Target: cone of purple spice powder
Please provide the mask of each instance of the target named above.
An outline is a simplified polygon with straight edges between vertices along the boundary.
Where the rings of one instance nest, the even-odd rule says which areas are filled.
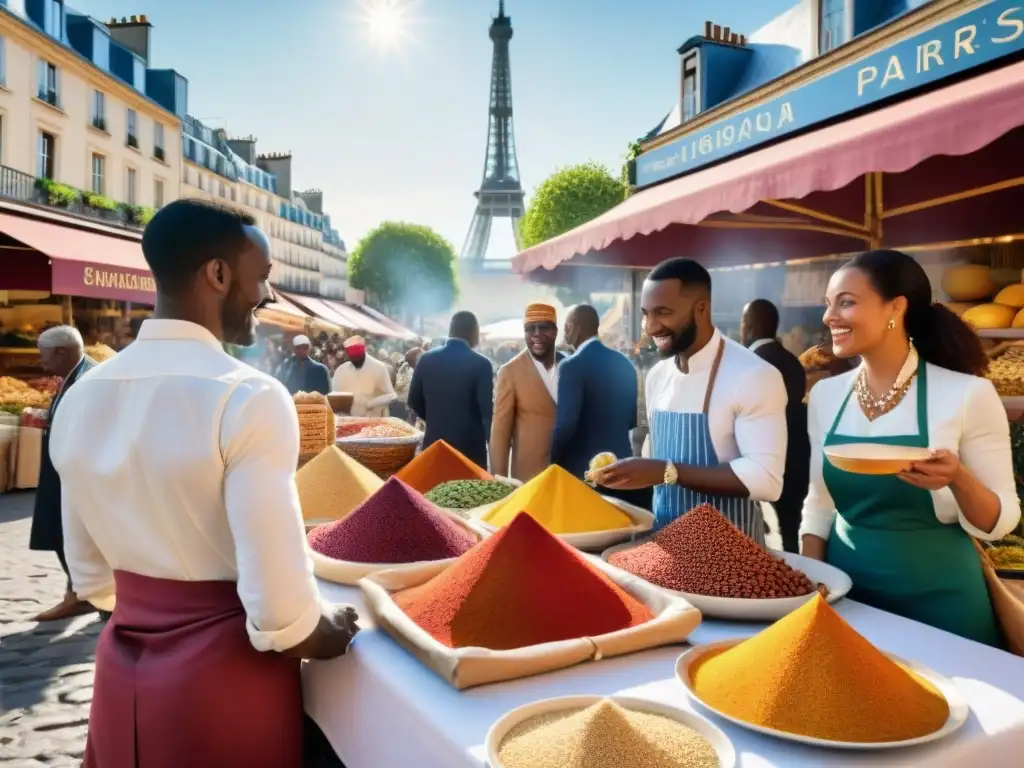
[[[354,584],[358,579],[381,567],[450,559],[461,555],[477,543],[479,536],[462,521],[440,510],[400,479],[392,478],[380,489],[343,519],[316,528],[309,533],[308,540],[317,574],[330,580]]]

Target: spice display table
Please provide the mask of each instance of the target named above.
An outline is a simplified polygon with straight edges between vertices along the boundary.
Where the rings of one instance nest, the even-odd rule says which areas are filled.
[[[690,702],[674,674],[675,661],[687,646],[673,646],[575,667],[558,672],[459,692],[440,679],[381,631],[368,627],[359,589],[320,582],[325,599],[354,604],[361,613],[363,629],[348,656],[328,662],[307,662],[304,667],[305,707],[349,768],[387,768],[410,765],[419,768],[486,768],[484,741],[489,726],[508,710],[536,699],[575,694],[630,695],[667,703],[709,716]],[[950,746],[1024,724],[1024,660],[849,600],[843,600],[834,605],[849,623],[879,648],[923,664],[948,677],[960,688],[971,708],[971,718],[955,736],[928,746],[885,753],[825,751],[763,736],[710,716],[735,744],[739,768],[792,768],[827,764],[832,768],[869,765],[920,766]],[[706,621],[692,634],[695,644],[755,634],[763,625]]]

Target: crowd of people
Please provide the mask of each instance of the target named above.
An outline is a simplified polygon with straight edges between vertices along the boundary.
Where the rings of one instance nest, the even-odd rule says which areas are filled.
[[[931,301],[931,287],[921,265],[901,252],[875,251],[855,258],[835,273],[827,287],[825,321],[836,357],[861,360],[854,369],[816,384],[804,411],[802,373],[776,341],[778,313],[763,300],[745,307],[740,342],[726,338],[712,323],[710,274],[694,260],[670,259],[654,268],[640,296],[644,326],[660,358],[640,386],[633,361],[600,343],[595,309],[577,305],[562,320],[570,355],[557,350],[558,318],[550,305],[530,305],[523,319],[524,348],[498,368],[479,351],[479,325],[471,313],[455,313],[446,342],[400,360],[410,368],[408,406],[426,425],[425,446],[442,439],[493,472],[526,481],[553,461],[579,477],[595,454],[610,451],[618,458],[598,478],[604,490],[652,508],[659,529],[703,502],[712,504],[753,540],[765,541],[761,502],[780,504],[788,546],[843,568],[853,579],[851,598],[990,645],[999,645],[995,618],[971,539],[999,539],[1020,522],[1006,413],[991,383],[979,376],[986,362],[977,336],[953,314]],[[88,371],[81,336],[53,332],[43,340],[47,365],[66,376],[45,431],[50,490],[37,505],[35,525],[52,525],[43,547],[61,553],[74,601],[111,613],[98,647],[85,767],[198,764],[302,766],[304,745],[299,660],[340,657],[358,631],[356,610],[322,601],[309,560],[294,478],[300,438],[290,387],[331,384],[358,393],[365,412],[388,407],[398,394],[359,387],[394,388],[390,372],[381,380],[362,338],[329,339],[320,347],[300,335],[273,368],[283,381],[225,353],[223,344],[253,345],[256,311],[269,296],[269,241],[247,214],[196,199],[179,199],[160,209],[145,231],[142,247],[157,286],[157,308],[128,349]],[[825,448],[851,442],[929,448],[931,456],[896,476],[857,475],[824,460]],[[642,388],[650,433],[638,451],[632,439]],[[333,372],[321,358],[345,356]]]

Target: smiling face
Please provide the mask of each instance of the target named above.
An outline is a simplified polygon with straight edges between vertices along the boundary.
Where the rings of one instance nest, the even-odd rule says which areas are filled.
[[[685,286],[676,278],[657,281],[645,280],[641,297],[641,308],[644,332],[653,340],[661,357],[669,358],[679,354],[686,354],[697,340],[700,324],[710,311],[706,294],[695,288]]]
[[[850,358],[869,352],[887,342],[895,332],[899,331],[898,337],[903,337],[903,316],[908,302],[901,296],[887,302],[873,285],[865,272],[853,267],[837,270],[830,279],[826,295],[826,311],[822,320],[831,334],[833,354],[838,358]],[[894,326],[890,329],[890,320]]]
[[[524,325],[524,333],[526,345],[531,354],[539,361],[549,361],[552,357],[558,333],[557,325],[549,322],[531,322]]]
[[[255,226],[245,226],[247,241],[232,264],[211,262],[207,268],[228,279],[228,287],[224,293],[220,310],[224,341],[241,346],[250,346],[255,342],[257,321],[255,311],[267,302],[272,295],[269,285],[271,266],[269,242],[264,234]]]

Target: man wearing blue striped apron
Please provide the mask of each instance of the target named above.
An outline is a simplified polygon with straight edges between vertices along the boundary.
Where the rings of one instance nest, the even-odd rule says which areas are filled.
[[[711,278],[706,269],[692,260],[677,258],[660,263],[645,280],[641,300],[645,334],[654,341],[663,360],[649,372],[645,387],[650,433],[646,457],[621,460],[602,472],[601,485],[624,490],[654,486],[655,529],[659,529],[702,503],[711,503],[743,533],[764,546],[765,524],[759,502],[777,501],[782,489],[787,444],[786,389],[778,370],[739,344],[723,336],[711,322]]]

